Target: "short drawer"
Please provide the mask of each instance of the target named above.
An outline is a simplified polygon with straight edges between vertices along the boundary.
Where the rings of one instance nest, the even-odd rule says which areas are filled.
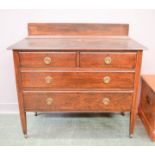
[[[80,55],[80,67],[103,68],[126,69],[134,69],[136,64],[136,54],[135,52],[131,53],[107,52],[81,52]]]
[[[29,71],[31,72],[22,72],[22,86],[25,88],[46,88],[57,89],[55,88],[62,89],[105,89],[103,88],[110,89],[116,89],[125,88],[123,89],[133,88],[134,82],[134,73],[132,72],[79,72],[70,72],[66,71],[40,72],[33,72]]]
[[[123,93],[118,93],[98,92],[90,92],[86,91],[80,92],[67,91],[63,92],[55,91],[57,92],[24,92],[24,105],[26,110],[33,111],[61,111],[67,111],[92,112],[90,111],[96,112],[100,111],[101,112],[108,111],[112,112],[113,111],[117,112],[122,111],[129,111],[131,107],[132,99],[132,93],[122,92]]]
[[[19,54],[21,67],[75,67],[76,65],[76,52],[20,52]]]

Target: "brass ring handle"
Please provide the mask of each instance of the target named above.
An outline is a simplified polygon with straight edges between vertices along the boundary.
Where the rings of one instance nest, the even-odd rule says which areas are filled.
[[[104,105],[109,105],[110,103],[110,99],[108,98],[103,98],[103,100],[102,101]]]
[[[110,83],[111,79],[109,76],[105,76],[103,79],[103,82],[106,84]]]
[[[51,105],[53,102],[53,98],[47,98],[46,100],[46,104],[49,105]]]
[[[52,82],[53,78],[51,76],[47,76],[46,78],[45,76],[45,82],[48,84]]]
[[[45,57],[44,59],[44,63],[48,65],[49,64],[50,64],[52,60],[51,59],[50,57]]]
[[[107,58],[106,56],[104,60],[105,64],[109,65],[107,64],[111,64],[112,60],[110,56],[107,56]]]

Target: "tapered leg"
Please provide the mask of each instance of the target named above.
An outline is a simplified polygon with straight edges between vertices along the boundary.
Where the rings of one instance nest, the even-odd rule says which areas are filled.
[[[20,70],[20,66],[19,55],[18,51],[14,51],[13,53],[14,59],[15,71],[16,79],[16,83],[18,98],[19,107],[20,117],[22,129],[24,136],[27,137],[27,125],[26,116],[26,112],[24,108],[23,96],[22,87],[21,75]]]
[[[24,135],[27,135],[27,123],[26,116],[26,112],[22,113],[24,114],[20,114],[21,116],[20,115],[21,119],[22,129]]]
[[[35,116],[39,115],[37,114],[39,113],[35,112]]]
[[[135,96],[135,101],[134,108],[132,108],[132,111],[130,113],[130,128],[129,137],[132,138],[134,133],[134,130],[136,122],[137,115],[138,109],[138,100],[139,94],[137,94],[136,98]]]
[[[140,93],[139,89],[137,89],[137,91],[134,96],[133,102],[134,102],[132,106],[132,108],[130,114],[130,124],[129,137],[132,138],[134,133],[134,130],[136,122],[136,118],[138,110],[138,105],[139,101],[138,101]],[[139,81],[138,82],[139,84]]]
[[[20,102],[19,104],[20,116],[21,124],[23,133],[25,138],[27,138],[27,125],[26,112],[24,110],[23,106],[20,106],[21,104]]]
[[[142,51],[138,51],[137,54],[136,70],[135,74],[134,89],[133,102],[131,107],[130,116],[130,124],[129,137],[132,138],[134,133],[134,131],[136,120],[138,105],[139,101],[138,101],[140,93],[140,73],[141,65],[142,55]]]
[[[133,136],[135,125],[136,118],[136,114],[131,112],[130,115],[130,126],[129,137],[132,138]]]

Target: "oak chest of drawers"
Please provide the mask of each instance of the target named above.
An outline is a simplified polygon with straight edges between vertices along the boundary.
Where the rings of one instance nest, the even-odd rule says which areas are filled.
[[[133,135],[137,110],[137,99],[139,88],[140,72],[143,46],[128,37],[128,24],[54,24],[32,23],[28,25],[29,37],[10,47],[10,49],[13,49],[15,68],[20,114],[23,132],[26,136],[27,132],[26,117],[26,112],[88,112],[130,112],[130,128],[129,132],[131,137]]]

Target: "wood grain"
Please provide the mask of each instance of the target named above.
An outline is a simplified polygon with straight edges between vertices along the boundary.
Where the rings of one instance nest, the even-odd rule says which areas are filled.
[[[80,55],[80,67],[97,68],[104,68],[109,69],[107,68],[116,69],[134,69],[136,64],[136,53],[133,52],[133,53],[114,52],[103,52],[105,53],[98,52],[100,53],[94,52],[81,52]],[[110,57],[111,58],[111,62],[110,64],[106,64],[105,61],[106,57]]]
[[[139,101],[140,91],[140,75],[141,69],[142,55],[142,51],[137,51],[137,55],[136,66],[136,71],[134,81],[134,89],[135,93],[134,93],[132,106],[130,114],[130,130],[129,132],[131,138],[133,135],[136,122],[136,118],[138,110]]]
[[[51,52],[47,51],[41,52],[42,51],[38,52],[29,51],[25,52],[21,52],[19,53],[21,65],[21,67],[76,67],[77,63],[76,56],[76,52]],[[44,59],[47,57],[51,59],[51,63],[50,64],[46,64],[44,61]]]
[[[24,92],[24,98],[25,108],[29,111],[37,110],[38,111],[50,111],[59,112],[61,111],[66,112],[64,111],[70,112],[74,111],[75,112],[102,112],[106,112],[111,111],[109,112],[115,111],[113,112],[126,111],[130,111],[132,100],[132,93],[125,93],[127,92],[119,93],[115,93],[97,92],[90,91],[88,92],[82,91],[84,92],[65,92],[61,91],[59,92],[55,91],[53,92]],[[51,105],[47,105],[46,101],[48,97],[53,99],[53,103]],[[110,101],[109,105],[104,105],[103,100],[104,98],[108,98],[111,100]]]
[[[60,23],[30,23],[28,26],[29,36],[26,38],[8,48],[14,50],[14,58],[17,88],[20,114],[23,132],[25,134],[27,133],[26,112],[48,111],[51,112],[119,112],[130,111],[130,127],[129,131],[131,136],[133,135],[135,126],[138,103],[141,62],[142,58],[142,50],[147,48],[128,37],[128,24],[86,24]],[[105,64],[104,58],[108,56],[112,59],[111,64]],[[107,76],[110,77],[110,82],[106,84],[103,79]],[[109,105],[103,104],[103,98],[108,98]],[[46,57],[52,61],[45,64],[44,58]],[[145,118],[149,117],[150,121],[152,121],[152,115],[147,114]],[[145,109],[150,112],[153,108],[147,108],[144,106]],[[47,98],[51,99],[47,103]],[[140,113],[144,116],[145,113]],[[46,105],[52,102],[52,104]]]
[[[145,84],[146,82],[148,86],[151,90],[152,89],[153,92],[155,92],[155,75],[151,74],[153,75],[150,74],[148,75],[143,75],[142,78],[145,82]]]
[[[147,80],[143,78],[142,83],[142,89],[140,102],[139,111],[139,115],[144,125],[144,126],[148,133],[150,137],[154,142],[155,140],[155,94],[154,92],[148,83],[152,82],[153,82],[153,77],[154,77],[153,75],[151,79],[151,75],[149,75],[149,77]],[[144,76],[147,77],[148,77],[148,76]],[[155,79],[154,80],[155,82]],[[149,81],[150,79],[150,82]]]
[[[109,37],[85,37],[87,36],[81,37],[42,37],[38,36],[40,37],[29,37],[24,39],[9,47],[8,49],[20,50],[21,52],[25,50],[33,50],[35,53],[35,50],[47,50],[60,51],[60,50],[64,52],[65,51],[82,51],[84,50],[86,52],[95,51],[100,52],[112,50],[115,52],[122,50],[122,52],[133,52],[131,51],[146,49],[145,47],[132,39],[128,37],[116,36],[118,37],[113,36]]]
[[[134,85],[134,73],[117,72],[111,73],[113,72],[106,72],[108,73],[102,72],[62,72],[64,71],[58,72],[53,72],[22,72],[22,84],[24,88],[52,88],[50,89],[60,88],[65,89],[63,88],[70,89],[88,89],[94,88],[98,89],[102,88],[109,89],[113,88],[114,89],[122,88],[127,89],[132,89]],[[108,76],[112,79],[111,80],[108,84],[106,84],[103,82],[103,78],[107,76]],[[46,83],[46,77],[52,77],[52,79],[51,83]]]
[[[115,36],[113,35],[119,36],[117,35],[123,36],[127,36],[128,34],[129,25],[127,24],[109,24],[85,23],[47,23],[29,23],[28,26],[28,34],[31,35],[55,35],[53,36],[60,35],[58,36],[67,35],[72,35],[70,36],[76,35],[74,36],[81,35],[86,35],[90,36],[94,35],[105,36]]]
[[[17,51],[13,51],[14,63],[15,72],[16,82],[17,93],[18,97],[19,109],[21,122],[23,134],[27,134],[27,127],[26,112],[24,106],[23,100],[22,85],[21,76],[19,68],[20,67],[19,54]]]

